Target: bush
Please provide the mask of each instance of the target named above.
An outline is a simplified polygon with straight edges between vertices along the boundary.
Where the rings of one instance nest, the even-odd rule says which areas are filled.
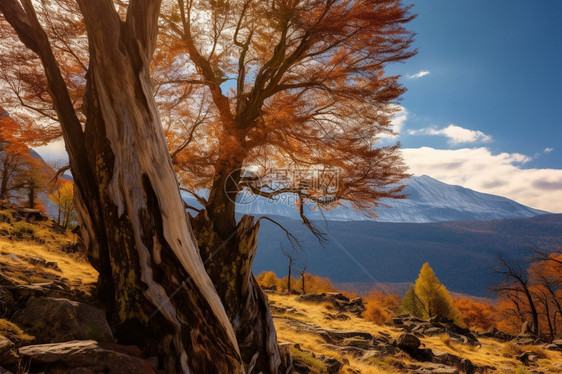
[[[513,343],[509,342],[505,343],[501,351],[501,355],[504,357],[508,358],[512,358],[523,353],[522,349],[517,345]]]
[[[13,219],[13,214],[12,216],[11,212],[4,210],[0,210],[0,222],[8,223],[8,224],[12,223]]]
[[[33,341],[34,337],[29,335],[25,333],[16,325],[9,321],[4,319],[0,319],[0,335],[4,336],[16,344]]]
[[[33,237],[35,235],[36,231],[36,227],[33,225],[23,221],[21,222],[16,222],[14,225],[14,234],[19,237],[29,236]]]
[[[258,283],[260,287],[267,289],[274,289],[276,288],[279,281],[275,273],[276,272],[270,271],[268,272],[264,271],[258,275],[257,280]]]
[[[363,313],[363,316],[366,320],[371,321],[377,324],[382,324],[387,322],[398,312],[400,305],[400,299],[398,295],[391,294],[387,295],[375,290],[373,290],[364,300],[366,303],[366,309]]]

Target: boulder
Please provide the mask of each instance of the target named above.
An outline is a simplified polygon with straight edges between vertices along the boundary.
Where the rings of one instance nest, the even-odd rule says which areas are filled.
[[[414,373],[417,374],[459,374],[459,371],[455,368],[450,367],[443,365],[435,364],[431,364],[433,365],[426,366],[415,371]]]
[[[558,340],[554,340],[553,339],[552,344],[558,345],[556,346],[562,347],[562,339],[556,339]]]
[[[1,335],[0,336],[0,356],[4,353],[14,348],[16,346],[15,345],[12,341],[5,337]]]
[[[23,347],[19,349],[20,355],[26,359],[30,360],[32,369],[39,370],[55,366],[58,368],[65,367],[67,372],[79,373],[100,372],[112,374],[155,374],[149,362],[138,357],[133,356],[114,350],[118,346],[114,344],[109,344],[99,343],[93,340],[77,340],[59,343],[35,345]],[[123,347],[122,351],[131,351]]]
[[[9,366],[17,363],[19,356],[18,358],[17,352],[15,348],[15,344],[12,341],[5,337],[0,335],[0,366]]]
[[[72,340],[94,340],[102,342],[110,342],[115,341],[106,319],[105,312],[102,310],[87,304],[62,298],[39,297],[31,297],[24,309],[15,316],[14,320],[23,330],[36,338],[35,343],[54,343]]]
[[[63,298],[68,297],[72,294],[68,287],[64,282],[56,281],[51,282],[37,283],[28,284],[24,285],[18,285],[13,288],[13,292],[16,300],[25,300],[31,297],[56,297]]]
[[[558,351],[562,352],[562,347],[559,346],[555,344],[546,344],[545,346],[544,344],[544,349],[556,351]]]
[[[0,286],[0,316],[10,316],[12,313],[14,309],[15,305],[15,300],[12,293],[6,288]]]
[[[399,348],[409,353],[415,352],[420,346],[421,345],[421,341],[416,336],[406,333],[408,334],[403,334],[399,336],[396,343]]]

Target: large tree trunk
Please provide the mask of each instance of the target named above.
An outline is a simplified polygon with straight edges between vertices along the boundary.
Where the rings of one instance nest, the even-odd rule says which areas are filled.
[[[227,238],[223,239],[214,228],[214,222],[209,217],[206,210],[202,210],[192,221],[192,226],[197,238],[202,257],[208,273],[216,287],[234,328],[242,357],[248,368],[248,374],[264,372],[270,374],[285,373],[290,370],[290,359],[287,352],[280,351],[275,330],[266,297],[257,283],[251,269],[257,246],[257,237],[260,223],[256,224],[253,217],[245,215]]]
[[[117,327],[117,338],[139,345],[147,352],[161,357],[160,364],[168,373],[243,373],[243,368],[234,332],[214,287],[205,270],[186,217],[152,94],[149,66],[153,51],[160,3],[156,0],[130,0],[126,21],[121,21],[110,0],[78,0],[87,28],[90,53],[87,93],[85,100],[87,122],[83,132],[68,96],[68,92],[50,48],[48,40],[36,18],[31,1],[0,0],[0,10],[15,29],[23,42],[40,56],[46,72],[48,85],[60,120],[75,182],[75,200],[88,253],[100,273],[100,283]]]

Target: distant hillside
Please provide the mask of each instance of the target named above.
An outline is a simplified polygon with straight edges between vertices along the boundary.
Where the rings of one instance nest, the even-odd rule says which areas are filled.
[[[278,217],[280,223],[302,240],[303,250],[298,252],[299,261],[296,268],[306,262],[308,272],[331,278],[335,282],[389,282],[394,283],[415,281],[422,263],[428,261],[441,281],[452,291],[478,296],[486,296],[488,286],[497,278],[492,272],[498,252],[502,252],[509,258],[515,257],[524,258],[532,246],[549,249],[562,246],[562,214],[540,216],[524,219],[508,219],[480,222],[409,223],[389,223],[365,221],[357,222],[342,222],[336,221],[316,222],[327,234],[328,244],[324,249],[299,221]],[[271,269],[281,276],[286,276],[287,262],[279,247],[289,248],[284,233],[272,224],[263,221],[259,238],[259,247],[254,264],[255,273]]]

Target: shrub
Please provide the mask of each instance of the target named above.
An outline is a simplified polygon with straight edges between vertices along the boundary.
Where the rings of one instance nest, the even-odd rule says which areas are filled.
[[[364,300],[366,303],[366,309],[363,313],[363,316],[366,320],[371,321],[377,324],[382,324],[389,321],[397,312],[400,306],[400,299],[398,295],[394,295],[392,294],[386,295],[374,289]]]
[[[279,281],[276,275],[273,271],[268,271],[270,272],[262,271],[257,278],[257,281],[260,287],[268,289],[272,289],[277,287],[277,284]]]
[[[25,333],[16,325],[9,321],[4,319],[0,319],[0,335],[4,336],[16,344],[33,341],[34,337],[29,335]]]
[[[11,212],[4,210],[0,210],[0,222],[8,223],[8,224],[12,223],[13,219],[13,214],[12,216]]]
[[[290,349],[293,360],[299,360],[304,362],[312,369],[312,373],[316,373],[318,374],[323,373],[327,373],[327,368],[325,364],[321,361],[315,358],[312,353],[304,352],[296,348],[292,347]]]
[[[36,232],[36,230],[35,226],[31,224],[26,222],[20,221],[21,222],[16,222],[14,225],[14,234],[19,237],[28,236],[29,236],[33,237]]]
[[[522,353],[523,353],[522,349],[517,345],[513,343],[509,342],[505,343],[501,351],[501,355],[504,357],[508,358],[512,358]]]

